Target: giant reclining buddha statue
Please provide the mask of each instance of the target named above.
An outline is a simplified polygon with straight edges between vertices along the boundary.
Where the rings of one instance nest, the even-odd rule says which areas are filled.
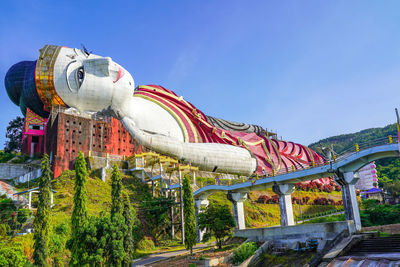
[[[261,127],[253,125],[232,122],[207,116],[184,98],[167,89],[157,85],[143,85],[135,88],[134,80],[129,72],[110,58],[91,54],[84,50],[51,45],[45,45],[40,51],[39,58],[35,61],[22,61],[12,66],[7,73],[5,79],[6,90],[11,100],[25,113],[27,108],[43,117],[48,117],[52,106],[62,106],[82,112],[92,113],[99,112],[110,114],[121,121],[134,139],[145,147],[165,155],[171,156],[198,167],[202,170],[247,175],[257,174],[262,175],[271,175],[284,170],[291,171],[305,165],[325,161],[322,157],[307,147],[299,144],[269,138]]]

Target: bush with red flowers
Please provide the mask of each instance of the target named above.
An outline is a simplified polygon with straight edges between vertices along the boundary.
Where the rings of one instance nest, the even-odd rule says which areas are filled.
[[[330,193],[333,191],[340,191],[341,189],[339,185],[335,183],[336,182],[332,179],[331,178],[329,184],[327,184],[317,183],[317,182],[313,180],[308,182],[294,184],[297,190],[318,192],[325,192]]]
[[[257,200],[258,203],[269,204],[277,204],[279,203],[279,199],[278,195],[274,195],[271,197],[270,197],[266,195],[261,195]]]

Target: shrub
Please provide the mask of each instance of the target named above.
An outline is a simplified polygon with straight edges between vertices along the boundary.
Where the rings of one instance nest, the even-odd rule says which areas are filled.
[[[341,189],[339,185],[332,179],[331,178],[328,184],[324,184],[314,181],[304,182],[295,184],[296,188],[296,189],[304,191],[314,191],[327,192],[329,193],[335,190],[336,191],[340,191]]]
[[[233,259],[233,263],[236,264],[241,263],[254,254],[257,249],[257,246],[255,242],[247,242],[241,245],[233,251],[234,255]]]
[[[22,208],[18,210],[17,219],[18,222],[21,223],[25,223],[30,216],[31,216],[32,212],[31,210],[23,208]]]
[[[11,153],[7,153],[7,152],[0,151],[0,163],[5,163],[15,157],[15,154]]]
[[[8,224],[0,224],[0,239],[4,239],[8,234],[10,230],[10,228]]]
[[[152,240],[145,238],[140,241],[139,241],[138,245],[138,249],[141,250],[154,250],[155,248],[154,242]]]
[[[11,247],[8,245],[4,243],[0,243],[0,266],[23,266],[27,263],[27,259],[23,252],[20,248],[15,247]]]

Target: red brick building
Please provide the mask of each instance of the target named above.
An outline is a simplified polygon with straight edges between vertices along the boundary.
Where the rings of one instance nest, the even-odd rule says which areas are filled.
[[[120,122],[116,119],[111,117],[104,117],[95,119],[69,114],[62,112],[52,112],[47,122],[46,130],[44,138],[43,151],[50,156],[52,168],[54,173],[54,177],[58,177],[62,171],[69,169],[73,169],[75,160],[78,155],[79,151],[82,151],[86,157],[90,155],[106,157],[107,155],[124,157],[141,152],[141,148],[131,137]],[[22,151],[25,153],[28,151]]]

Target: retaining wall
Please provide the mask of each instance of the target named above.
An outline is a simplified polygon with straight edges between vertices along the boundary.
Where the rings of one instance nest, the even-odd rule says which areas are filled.
[[[1,163],[0,163],[0,179],[5,180],[10,180],[16,177],[18,177],[30,172],[36,169],[36,167],[31,166],[24,164]]]
[[[263,242],[269,240],[274,241],[274,246],[284,246],[291,247],[298,242],[306,242],[307,239],[317,239],[319,243],[326,242],[326,240],[332,240],[340,233],[345,230],[348,230],[350,234],[355,232],[354,221],[342,221],[340,222],[317,223],[311,224],[306,224],[280,227],[280,226],[265,228],[259,228],[239,230],[235,230],[234,236],[238,237],[247,238],[252,241]]]

